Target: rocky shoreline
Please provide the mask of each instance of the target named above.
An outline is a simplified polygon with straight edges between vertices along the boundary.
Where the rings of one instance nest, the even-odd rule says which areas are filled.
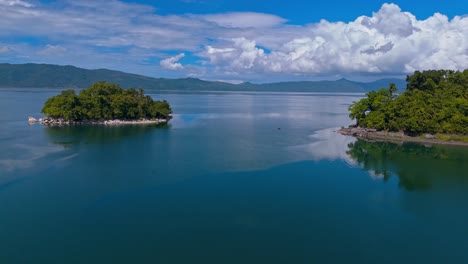
[[[52,118],[46,117],[37,119],[31,116],[27,119],[29,124],[33,124],[38,123],[47,126],[53,126],[76,125],[128,125],[151,124],[158,124],[167,123],[170,119],[170,117],[166,119],[148,119],[126,120],[115,119],[109,120],[103,120],[105,119],[97,120],[66,120],[62,118]]]
[[[398,132],[378,131],[375,129],[370,128],[354,127],[347,127],[349,128],[342,127],[335,132],[349,136],[353,136],[359,139],[370,141],[379,141],[400,143],[405,142],[413,142],[427,144],[439,144],[450,145],[467,146],[468,148],[468,143],[459,141],[446,141],[437,139],[435,135],[429,134],[425,134],[424,137],[414,137],[406,135],[402,132]]]

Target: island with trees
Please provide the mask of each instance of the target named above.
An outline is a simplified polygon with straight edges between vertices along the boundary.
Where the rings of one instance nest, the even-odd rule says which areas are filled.
[[[359,138],[378,140],[391,140],[440,143],[463,145],[468,146],[468,69],[463,71],[441,70],[430,70],[421,72],[417,71],[412,75],[406,77],[407,87],[403,93],[399,94],[394,84],[390,84],[390,88],[383,88],[377,91],[371,91],[367,93],[365,98],[353,103],[349,108],[351,120],[356,120],[356,125],[338,130],[342,134],[355,136]]]
[[[150,124],[166,123],[171,117],[172,109],[167,101],[155,101],[149,96],[144,96],[144,89],[124,89],[115,84],[106,82],[97,82],[76,94],[74,90],[64,90],[59,95],[49,98],[45,103],[42,112],[46,116],[38,120],[30,117],[29,122],[38,122],[47,125],[88,124]]]

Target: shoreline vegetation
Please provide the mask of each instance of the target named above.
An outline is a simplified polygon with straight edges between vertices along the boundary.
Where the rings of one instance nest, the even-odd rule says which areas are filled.
[[[27,118],[29,123],[38,123],[49,126],[62,125],[97,124],[108,125],[147,124],[154,124],[167,123],[172,117],[172,109],[167,101],[155,101],[149,96],[144,96],[144,89],[123,89],[116,84],[105,82],[98,82],[77,94],[72,90],[64,90],[59,95],[49,98],[45,103],[41,111],[45,115],[44,118],[36,119],[32,117]]]
[[[406,77],[407,87],[403,93],[399,94],[394,84],[390,82],[390,87],[367,93],[365,98],[353,103],[349,108],[351,120],[356,120],[356,124],[347,128],[343,127],[336,132],[346,135],[354,136],[358,138],[368,140],[402,142],[400,141],[468,146],[468,69],[462,72],[458,71],[444,70],[417,71],[412,75]]]

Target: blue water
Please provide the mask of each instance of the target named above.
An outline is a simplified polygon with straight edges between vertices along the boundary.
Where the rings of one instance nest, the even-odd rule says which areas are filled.
[[[347,106],[362,96],[354,94],[254,93],[214,93],[150,94],[156,99],[168,99],[174,111],[174,117],[168,125],[107,127],[102,126],[46,127],[26,123],[28,115],[39,117],[43,102],[59,91],[43,89],[1,89],[0,95],[0,263],[468,263],[468,149],[462,147],[360,142],[333,132],[338,127],[353,123],[348,119]]]

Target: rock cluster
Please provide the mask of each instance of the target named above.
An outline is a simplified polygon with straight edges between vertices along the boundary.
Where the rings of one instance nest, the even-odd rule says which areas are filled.
[[[356,127],[352,127],[344,128],[344,127],[336,131],[344,135],[349,135],[361,138],[367,138],[369,133],[375,133],[376,131],[376,129],[368,128]]]
[[[436,136],[431,134],[425,134],[423,138],[416,137],[412,137],[407,135],[403,132],[377,131],[376,129],[351,126],[347,128],[342,127],[341,129],[337,130],[337,132],[342,134],[356,137],[362,139],[382,139],[401,140],[422,141],[427,142],[431,142],[436,140]]]
[[[62,118],[54,118],[46,117],[38,119],[38,120],[33,117],[29,117],[28,120],[29,123],[39,123],[43,125],[50,126],[74,125],[88,124],[111,125],[139,124],[154,124],[167,123],[169,119],[149,119],[127,120],[121,120],[117,119],[113,120],[103,120],[105,119],[97,120],[66,120]]]
[[[421,136],[413,136],[407,135],[402,131],[395,132],[387,131],[378,131],[375,129],[369,128],[365,128],[354,126],[346,127],[339,128],[336,132],[344,135],[353,136],[359,139],[370,141],[375,141],[394,142],[398,143],[403,142],[414,142],[421,143],[429,145],[436,144],[458,145],[461,146],[468,146],[467,142],[448,140],[439,140],[436,135],[430,134],[425,134]]]
[[[61,118],[58,118],[58,119],[43,117],[45,118],[41,118],[37,121],[41,124],[46,125],[65,125],[74,124],[77,122],[65,120]]]

